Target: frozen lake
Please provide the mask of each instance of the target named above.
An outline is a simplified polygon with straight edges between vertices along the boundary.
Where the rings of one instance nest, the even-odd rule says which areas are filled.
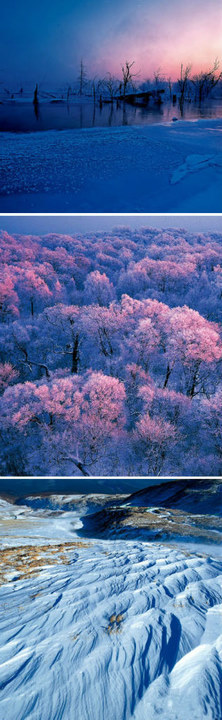
[[[68,104],[64,101],[40,102],[36,109],[30,101],[13,100],[0,104],[0,131],[19,132],[29,132],[33,131],[75,129],[95,127],[113,127],[156,124],[170,121],[174,118],[188,120],[203,118],[222,118],[222,99],[207,101],[200,106],[196,103],[185,102],[182,113],[178,102],[175,104],[167,102],[158,105],[151,102],[146,107],[134,106],[122,102],[104,103],[100,109],[98,102],[95,106],[90,102]]]

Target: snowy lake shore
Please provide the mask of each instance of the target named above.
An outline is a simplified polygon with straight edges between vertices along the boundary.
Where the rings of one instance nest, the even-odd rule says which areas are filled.
[[[94,533],[90,538],[84,527],[84,519],[96,510],[103,513],[112,504],[114,512],[119,502],[119,511],[127,504],[132,508],[144,502],[146,497],[138,493],[130,498],[103,496],[54,496],[29,498],[16,505],[0,500],[1,584],[0,590],[1,664],[2,690],[0,705],[1,720],[88,720],[143,720],[148,717],[152,720],[186,720],[191,717],[195,720],[221,720],[222,628],[222,565],[216,537],[213,544],[210,528],[210,546],[206,537],[192,543],[192,524],[190,537],[181,545],[179,536],[172,545],[168,541],[129,539],[120,526],[105,539]],[[214,528],[217,517],[209,514],[208,523]],[[158,520],[164,522],[164,509],[159,508]],[[210,506],[215,498],[215,486],[210,493]],[[171,499],[165,488],[164,495],[166,504]],[[178,492],[174,505],[178,507],[179,497]],[[185,504],[191,500],[188,492]]]
[[[198,120],[164,123],[159,125],[55,131],[46,131],[31,133],[1,133],[1,163],[0,212],[193,212],[222,212],[222,119],[203,119]]]

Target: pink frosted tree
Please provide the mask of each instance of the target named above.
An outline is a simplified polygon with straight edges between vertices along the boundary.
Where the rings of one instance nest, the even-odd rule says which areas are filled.
[[[130,354],[131,352],[131,357],[134,357],[137,364],[142,366],[146,372],[149,370],[151,357],[153,357],[153,355],[158,349],[160,341],[160,337],[158,332],[153,325],[150,318],[144,318],[139,321],[138,326],[133,335],[127,343]]]
[[[222,346],[218,326],[208,321],[197,312],[185,306],[181,308],[172,309],[169,320],[168,341],[168,351],[171,364],[181,363],[184,371],[186,394],[192,398],[197,394],[204,391],[206,382],[211,370],[211,366],[221,360],[222,356]]]
[[[206,445],[210,445],[209,452],[213,450],[213,454],[216,455],[218,462],[217,472],[221,475],[222,471],[222,428],[221,419],[222,397],[222,390],[220,386],[219,388],[211,398],[204,398],[202,402],[203,416],[203,427],[206,433],[205,437],[205,441]]]
[[[124,382],[126,393],[126,403],[128,411],[128,422],[130,427],[134,426],[137,419],[141,412],[142,408],[142,403],[140,391],[143,386],[150,389],[152,400],[154,394],[154,390],[152,386],[153,384],[151,378],[147,372],[140,366],[135,363],[127,363],[125,370],[125,377]]]
[[[32,318],[34,315],[36,304],[36,311],[40,309],[42,303],[48,303],[52,297],[52,292],[49,288],[46,279],[44,279],[34,267],[28,265],[23,268],[19,268],[17,272],[16,288],[18,293],[26,308],[29,306]]]
[[[3,393],[6,388],[17,380],[19,376],[19,372],[13,367],[11,363],[7,362],[0,364],[0,393]]]
[[[0,276],[0,317],[3,322],[9,318],[7,317],[15,317],[19,315],[19,308],[18,310],[19,300],[18,295],[15,289],[15,279],[13,273],[6,269]]]
[[[78,372],[80,360],[80,349],[81,339],[80,335],[81,331],[80,325],[81,309],[75,305],[66,305],[58,302],[56,305],[45,309],[39,319],[39,325],[43,342],[43,349],[45,349],[50,362],[52,361],[53,365],[58,364],[58,359],[62,360],[68,358],[71,371],[74,374]]]
[[[35,443],[47,447],[57,465],[71,463],[83,470],[85,465],[93,466],[106,452],[106,443],[118,438],[124,430],[125,420],[125,392],[124,385],[117,379],[98,373],[87,372],[83,377],[76,376],[52,377],[49,382],[31,383],[33,382],[19,383],[11,388],[7,388],[2,398],[1,408],[4,430],[13,428],[25,438],[29,437],[29,448],[34,452]]]
[[[139,454],[140,462],[144,468],[144,460],[147,467],[147,474],[156,475],[160,475],[163,466],[167,459],[168,454],[176,444],[178,437],[177,429],[173,424],[165,421],[161,418],[151,418],[148,412],[137,423],[133,435],[136,449]]]
[[[113,285],[108,278],[105,273],[101,274],[97,269],[88,275],[86,279],[84,287],[86,300],[90,303],[98,304],[100,306],[108,306],[114,298],[114,290]]]
[[[92,367],[100,368],[109,372],[113,371],[116,366],[117,360],[121,352],[124,336],[125,318],[121,313],[118,304],[112,302],[109,307],[101,307],[97,305],[91,305],[82,309],[80,322],[81,334],[83,341],[83,355],[86,363]]]

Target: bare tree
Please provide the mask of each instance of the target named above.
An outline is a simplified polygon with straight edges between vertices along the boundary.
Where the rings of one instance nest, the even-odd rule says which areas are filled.
[[[109,73],[107,73],[107,75],[105,79],[104,80],[104,85],[105,89],[108,91],[110,98],[110,100],[112,103],[117,90],[117,85],[116,78]]]
[[[168,77],[167,80],[169,91],[170,97],[170,101],[172,97],[172,82],[171,77]]]
[[[161,71],[159,67],[153,74],[155,87],[157,89],[161,81],[162,83],[163,81],[163,79],[161,77]]]
[[[104,84],[104,78],[99,78],[98,80],[96,76],[94,76],[94,77],[91,81],[91,89],[93,97],[94,103],[96,102],[96,98],[99,94],[100,95],[102,88]]]
[[[96,76],[92,79],[91,84],[91,90],[93,98],[94,106],[95,108],[96,100],[98,97],[100,102],[100,107],[102,107],[102,93],[101,95],[104,85],[104,78],[99,78],[98,80]]]
[[[85,88],[87,80],[87,75],[83,62],[83,60],[81,60],[80,65],[80,73],[78,79],[79,86],[79,90],[78,92],[80,96],[82,96],[84,88]]]
[[[184,64],[181,64],[181,68],[180,79],[179,77],[178,82],[180,93],[180,103],[183,104],[185,96],[188,86],[189,78],[191,70],[191,65],[187,65],[184,70],[183,65]]]
[[[213,67],[207,72],[201,72],[197,75],[193,76],[191,80],[194,86],[195,90],[195,99],[199,101],[199,105],[203,99],[207,97],[221,79],[222,77],[222,71],[218,73],[220,63],[216,57]]]
[[[154,72],[153,76],[154,88],[153,95],[155,102],[159,104],[159,105],[162,104],[161,95],[162,91],[163,93],[165,91],[159,86],[164,84],[164,78],[161,74],[161,69],[159,68],[155,71]]]
[[[122,82],[120,84],[120,91],[121,91],[123,87],[123,95],[125,99],[125,97],[127,88],[130,83],[134,88],[134,83],[133,78],[134,78],[139,75],[137,74],[139,73],[133,73],[132,74],[131,69],[135,63],[135,60],[131,63],[130,63],[126,61],[124,66],[122,66],[122,70],[123,78]]]

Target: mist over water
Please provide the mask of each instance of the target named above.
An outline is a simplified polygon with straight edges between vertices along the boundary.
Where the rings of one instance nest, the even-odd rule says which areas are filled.
[[[137,125],[144,126],[166,122],[170,122],[174,119],[193,120],[201,118],[218,118],[222,116],[222,99],[218,100],[209,100],[199,106],[198,103],[184,102],[182,114],[178,103],[163,102],[160,106],[151,104],[145,107],[133,106],[126,103],[104,103],[100,109],[98,102],[95,106],[89,102],[82,103],[50,102],[40,103],[37,109],[29,102],[18,103],[13,101],[0,105],[0,131],[19,132],[31,132],[36,131],[74,129],[97,127],[116,127]]]

